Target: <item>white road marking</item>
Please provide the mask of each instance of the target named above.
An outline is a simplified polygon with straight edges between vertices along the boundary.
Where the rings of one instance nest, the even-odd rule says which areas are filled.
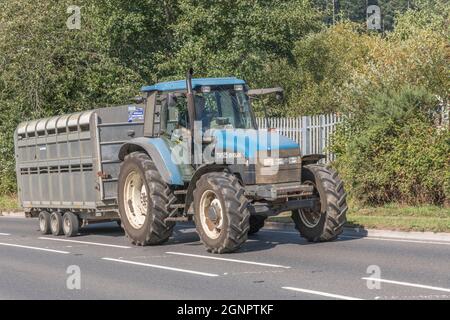
[[[347,300],[362,300],[364,299],[352,297],[334,294],[323,292],[305,289],[298,288],[292,287],[282,287],[283,289],[295,291],[312,294],[317,295],[319,295],[332,298]]]
[[[7,246],[22,248],[35,250],[51,252],[55,253],[68,254],[71,252],[56,250],[50,249],[37,247],[27,246],[14,244],[6,243],[0,243],[0,245]]]
[[[124,263],[126,264],[130,264],[149,267],[166,270],[180,272],[193,274],[211,277],[216,277],[220,275],[216,274],[208,273],[184,269],[176,268],[159,265],[150,264],[132,261],[120,259],[116,259],[104,257],[103,260],[118,262]]]
[[[184,253],[178,252],[164,252],[167,254],[177,255],[193,257],[206,259],[217,260],[233,262],[238,263],[249,264],[278,268],[284,268],[288,269],[292,267],[288,266],[287,266],[272,264],[250,261],[233,259],[208,256],[193,254]]]
[[[93,242],[84,241],[65,239],[56,238],[46,237],[39,237],[39,239],[46,240],[56,241],[67,242],[83,244],[87,244],[99,246],[103,246],[110,247],[127,249],[131,248],[130,246],[126,246],[109,244]]]
[[[450,292],[450,289],[446,288],[430,286],[426,285],[416,284],[407,282],[403,282],[391,280],[384,279],[378,278],[364,277],[361,279],[366,280],[368,280],[386,283],[399,285],[406,286],[421,288],[425,289],[441,291],[446,292]]]
[[[341,238],[361,239],[367,240],[384,241],[402,242],[413,243],[431,244],[444,245],[450,245],[450,242],[439,242],[435,241],[419,240],[399,239],[390,238],[370,237],[366,237],[350,236],[342,235],[338,237]]]
[[[12,234],[6,233],[0,233],[0,235],[5,236],[9,236]]]

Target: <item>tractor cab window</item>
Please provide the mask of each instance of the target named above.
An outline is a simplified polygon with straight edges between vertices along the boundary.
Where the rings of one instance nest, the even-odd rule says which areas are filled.
[[[195,94],[195,103],[197,120],[202,121],[202,129],[205,131],[209,129],[254,129],[255,127],[249,103],[248,97],[245,93],[242,86],[212,87],[203,87]]]
[[[185,95],[177,93],[169,93],[165,95],[165,101],[163,104],[162,112],[162,116],[163,132],[168,135],[171,136],[174,130],[178,129],[187,128],[189,122],[188,118],[187,101]]]

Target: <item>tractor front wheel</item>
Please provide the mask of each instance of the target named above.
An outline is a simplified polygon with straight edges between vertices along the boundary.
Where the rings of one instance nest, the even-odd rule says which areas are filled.
[[[194,192],[194,205],[195,213],[194,218],[197,231],[203,243],[209,252],[216,253],[227,253],[235,251],[247,240],[247,236],[250,226],[249,222],[250,216],[248,208],[248,201],[244,194],[244,189],[237,178],[232,174],[225,172],[212,172],[204,175],[197,181],[196,188]]]
[[[304,166],[302,170],[302,180],[304,184],[309,184],[314,186],[314,193],[320,200],[315,208],[307,209],[293,210],[292,215],[296,228],[304,238],[311,242],[315,242],[330,241],[336,239],[338,235],[342,233],[346,220],[346,213],[348,209],[346,202],[346,194],[344,190],[343,182],[335,171],[319,164]]]

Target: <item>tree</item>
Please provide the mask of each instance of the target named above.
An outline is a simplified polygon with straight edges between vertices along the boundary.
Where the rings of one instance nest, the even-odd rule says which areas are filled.
[[[231,2],[222,0],[179,0],[179,7],[180,13],[176,22],[172,27],[174,36],[171,53],[168,57],[160,55],[159,75],[163,77],[182,77],[191,65],[196,71],[198,76],[218,76],[231,75],[245,78],[252,84],[260,84],[264,80],[263,67],[273,59],[281,58],[292,59],[292,50],[294,42],[309,33],[320,29],[321,25],[319,12],[312,9],[307,0],[291,0],[287,1],[277,0],[239,0]]]
[[[143,81],[139,73],[124,64],[119,55],[111,54],[109,42],[104,36],[105,26],[104,22],[108,20],[104,7],[99,7],[91,1],[78,1],[81,11],[81,30],[69,30],[65,24],[69,16],[65,1],[47,1],[31,2],[20,0],[11,0],[0,2],[0,98],[0,124],[2,128],[0,135],[0,173],[3,177],[0,181],[0,192],[13,191],[15,183],[14,168],[13,134],[17,124],[21,121],[122,103],[136,94]]]

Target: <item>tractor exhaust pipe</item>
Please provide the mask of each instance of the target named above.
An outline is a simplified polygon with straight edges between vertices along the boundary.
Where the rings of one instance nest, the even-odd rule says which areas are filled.
[[[186,95],[187,99],[187,103],[189,119],[191,132],[193,135],[194,129],[194,124],[196,117],[195,112],[195,103],[193,90],[192,81],[193,69],[191,68],[187,71],[186,78],[186,83],[187,93]]]
[[[192,94],[193,92],[192,86],[192,82],[193,68],[191,68],[187,71],[186,76],[186,82],[187,92],[188,94]]]

